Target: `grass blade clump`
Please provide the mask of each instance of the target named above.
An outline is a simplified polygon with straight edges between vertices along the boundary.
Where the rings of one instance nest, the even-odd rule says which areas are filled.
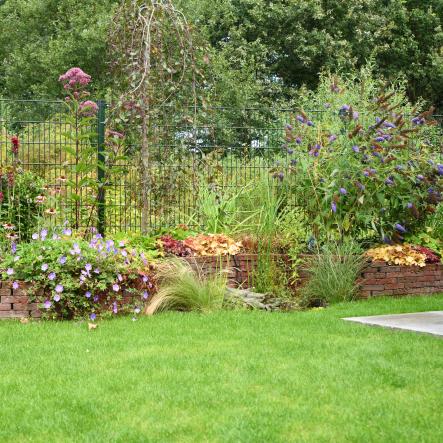
[[[159,289],[157,293],[151,300],[145,311],[148,316],[158,312],[170,310],[187,311],[194,311],[203,313],[216,311],[222,308],[226,289],[226,277],[222,271],[216,274],[205,276],[201,270],[194,270],[189,263],[183,260],[173,259],[163,263],[159,266],[158,273]]]
[[[303,304],[310,306],[317,304],[327,304],[337,302],[353,300],[358,295],[358,285],[357,281],[365,262],[362,252],[358,245],[353,240],[341,243],[331,243],[324,246],[317,253],[309,264],[310,277],[307,283],[301,290],[301,295]]]

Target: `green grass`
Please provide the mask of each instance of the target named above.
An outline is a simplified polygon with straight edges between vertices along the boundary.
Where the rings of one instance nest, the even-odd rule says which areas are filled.
[[[443,442],[443,340],[432,336],[366,326],[342,321],[340,317],[443,309],[443,295],[419,298],[383,299],[341,304],[325,310],[286,314],[254,312],[220,312],[208,315],[171,313],[142,318],[136,322],[123,318],[101,322],[97,330],[88,333],[85,323],[36,323],[0,322],[0,441],[83,442],[195,442],[207,441],[232,442]]]

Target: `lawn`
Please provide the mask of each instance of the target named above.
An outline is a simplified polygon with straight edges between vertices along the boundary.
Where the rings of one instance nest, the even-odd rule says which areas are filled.
[[[418,298],[382,299],[343,304],[324,310],[286,314],[255,312],[224,312],[208,315],[170,313],[132,321],[127,317],[101,322],[96,330],[88,332],[85,323],[63,322],[46,322],[23,324],[8,321],[0,322],[0,441],[90,442],[176,442],[206,441],[235,442],[342,442],[443,442],[443,340],[432,336],[370,327],[342,321],[340,317],[443,309],[442,295]]]

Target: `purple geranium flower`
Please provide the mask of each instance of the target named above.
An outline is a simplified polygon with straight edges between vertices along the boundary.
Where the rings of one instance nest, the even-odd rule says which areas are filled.
[[[40,236],[42,240],[45,240],[48,234],[48,231],[45,229],[44,229],[40,232]]]
[[[139,314],[141,310],[140,309],[139,307],[135,307],[134,312],[136,313],[134,314]]]
[[[121,274],[118,274],[117,277],[120,282],[123,281],[123,278]]]
[[[407,208],[410,209],[413,207],[413,203],[409,202],[407,204]]]
[[[51,301],[50,300],[46,300],[44,303],[44,308],[46,309],[50,309],[52,305]]]
[[[119,285],[115,283],[114,285],[113,283],[112,289],[116,292],[118,292],[120,289]]]
[[[88,298],[92,297],[91,296],[91,292],[89,291],[88,291],[85,293],[85,297]]]
[[[48,270],[48,264],[44,263],[45,264],[42,264],[41,269],[43,272],[44,270],[44,272]]]
[[[314,123],[310,120],[309,120],[306,122],[307,126],[311,126],[310,127],[314,126]]]
[[[60,296],[57,292],[57,294],[55,294],[53,298],[55,302],[61,301],[60,300]]]
[[[33,233],[32,235],[32,239],[35,240],[39,239],[39,234],[37,233]]]
[[[386,178],[385,183],[386,185],[390,186],[394,185],[394,181],[390,178],[388,178],[390,177]]]
[[[332,202],[331,204],[331,208],[332,212],[336,213],[337,209],[337,206],[335,202]]]
[[[88,262],[85,266],[85,270],[88,271],[88,272],[92,270],[92,265],[89,263]]]
[[[304,117],[300,115],[297,115],[296,118],[296,120],[302,123],[306,122],[305,121]]]
[[[118,311],[117,304],[115,301],[113,304],[113,313],[116,314],[117,314]]]
[[[295,142],[297,142],[295,143],[299,145],[303,142],[302,141],[301,137],[296,137]]]
[[[52,281],[53,280],[57,277],[56,276],[55,272],[52,272],[48,275],[48,279]]]
[[[359,146],[355,145],[352,147],[352,149],[355,153],[359,153],[360,149],[359,150]]]
[[[149,296],[148,292],[146,291],[144,291],[142,296],[144,296],[142,297],[146,300]]]
[[[69,236],[73,235],[72,234],[72,230],[69,228],[67,228],[62,231],[64,235]]]
[[[344,188],[342,186],[339,190],[340,194],[345,195],[347,194],[347,190]]]
[[[9,276],[13,275],[15,271],[13,270],[15,269],[9,268],[8,268],[6,272],[7,275]]]
[[[59,263],[62,264],[62,265],[66,263],[67,259],[67,257],[65,256],[63,256],[59,258]]]
[[[57,284],[55,288],[55,291],[58,293],[62,293],[64,291],[64,287],[60,284]]]
[[[17,246],[15,242],[12,242],[11,245],[11,251],[14,255],[15,254],[17,250]]]
[[[95,321],[96,319],[96,315],[95,313],[91,313],[89,317],[91,321]]]
[[[15,280],[12,284],[12,287],[14,290],[19,289],[19,283],[16,281]]]

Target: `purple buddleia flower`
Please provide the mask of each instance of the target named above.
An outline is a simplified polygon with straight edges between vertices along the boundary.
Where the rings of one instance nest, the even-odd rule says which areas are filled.
[[[53,272],[52,272],[48,274],[48,279],[52,281],[53,280],[56,278],[56,274]]]
[[[16,281],[15,280],[12,284],[12,288],[15,290],[19,289],[19,283]]]
[[[396,225],[395,223],[395,228],[398,232],[402,233],[406,233],[407,232],[406,228],[401,225],[402,224],[397,223]]]
[[[342,186],[339,190],[339,191],[341,195],[345,195],[347,194],[347,190],[344,188]]]
[[[337,209],[337,206],[335,202],[332,202],[331,204],[331,208],[332,212],[336,213]]]

